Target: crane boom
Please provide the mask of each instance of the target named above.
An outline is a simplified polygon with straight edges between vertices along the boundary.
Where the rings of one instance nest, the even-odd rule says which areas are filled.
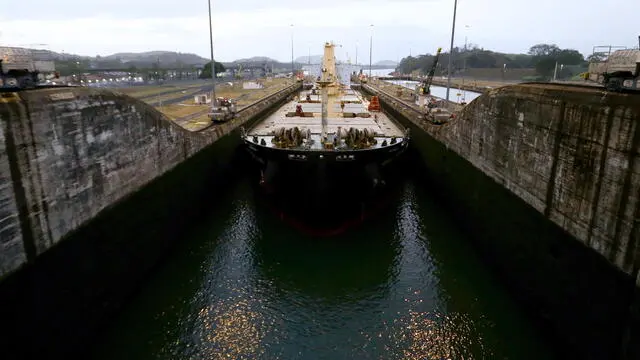
[[[429,95],[430,93],[430,88],[437,65],[442,48],[438,48],[431,68],[428,74],[426,79],[422,81],[420,85],[420,89],[419,90],[422,95]]]

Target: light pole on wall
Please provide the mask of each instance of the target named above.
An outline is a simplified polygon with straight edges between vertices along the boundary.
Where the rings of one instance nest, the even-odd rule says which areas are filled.
[[[454,0],[454,10],[453,15],[452,32],[451,37],[450,50],[448,62],[447,81],[446,95],[446,99],[448,102],[450,91],[451,83],[452,65],[453,49],[455,30],[455,26],[457,6],[457,0]]]
[[[294,50],[293,31],[293,24],[290,25],[291,29],[291,57],[292,75],[292,80],[295,80],[294,75],[295,75],[294,66]]]
[[[211,102],[212,110],[215,106],[216,99],[215,86],[215,66],[214,55],[213,44],[212,25],[211,4],[211,0],[208,0],[209,27],[210,33],[210,48],[211,56],[212,90],[212,97]]]
[[[372,46],[373,28],[374,24],[371,24],[370,27],[371,31],[370,38],[370,53],[369,70],[369,78],[371,78],[372,62]]]

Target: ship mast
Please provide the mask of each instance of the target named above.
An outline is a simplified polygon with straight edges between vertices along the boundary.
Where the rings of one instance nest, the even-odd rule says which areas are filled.
[[[323,144],[325,143],[327,138],[328,116],[328,86],[331,82],[319,81],[317,82],[321,89],[321,137]]]
[[[328,117],[328,111],[329,103],[328,99],[329,95],[329,89],[338,89],[336,74],[335,58],[334,51],[334,44],[328,42],[325,43],[324,52],[321,68],[321,73],[320,80],[316,82],[321,90],[321,123],[322,125],[321,138],[324,143],[327,137]],[[330,93],[333,95],[334,91]]]

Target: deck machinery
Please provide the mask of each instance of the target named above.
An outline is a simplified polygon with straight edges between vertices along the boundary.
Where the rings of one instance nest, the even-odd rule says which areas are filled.
[[[408,131],[381,111],[377,97],[368,99],[345,84],[340,82],[340,78],[349,78],[339,74],[334,53],[334,44],[327,42],[324,46],[324,54],[319,76],[310,90],[302,90],[294,101],[289,102],[270,116],[254,125],[246,131],[242,129],[242,137],[249,152],[259,164],[263,175],[263,182],[276,183],[285,176],[294,181],[310,176],[323,177],[333,177],[339,183],[344,183],[351,179],[350,173],[364,171],[376,187],[384,182],[380,174],[380,169],[388,164],[391,160],[405,151],[409,140]]]

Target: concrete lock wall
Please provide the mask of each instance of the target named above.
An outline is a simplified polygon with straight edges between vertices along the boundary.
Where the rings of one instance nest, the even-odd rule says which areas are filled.
[[[638,174],[638,123],[640,111],[632,95],[575,90],[569,91],[557,86],[521,85],[496,89],[470,103],[458,118],[443,127],[427,123],[400,101],[367,86],[367,91],[379,94],[386,109],[403,121],[412,131],[412,144],[421,154],[434,186],[472,234],[478,248],[539,322],[545,333],[570,357],[593,358],[626,358],[640,355],[640,345],[637,340],[640,328],[638,281],[638,191],[640,184]]]
[[[522,86],[495,90],[482,100],[469,106],[450,130],[442,133],[442,137],[454,150],[587,246],[592,248],[625,273],[635,276],[634,265],[640,260],[634,219],[638,216],[640,179],[640,107],[635,96],[611,93],[605,96],[600,91],[579,95],[561,91],[551,91],[539,86]]]
[[[7,124],[0,115],[0,278],[5,274],[17,268],[26,261],[26,256],[22,240],[22,235],[17,214],[17,207],[14,194],[14,189],[11,177],[12,174],[10,170],[9,159],[7,152],[7,147],[13,148],[13,144],[7,144],[6,134]],[[4,98],[0,97],[0,102],[9,100]]]
[[[0,339],[3,358],[9,359],[60,353],[70,355],[90,343],[83,343],[99,329],[104,320],[117,310],[181,234],[186,225],[215,202],[215,186],[233,178],[229,167],[236,157],[240,140],[236,130],[239,125],[254,121],[282,101],[300,85],[294,85],[241,112],[232,122],[196,133],[185,130],[171,122],[152,107],[136,99],[106,90],[83,88],[44,89],[6,95],[0,99],[0,202],[0,267],[4,276],[0,282],[0,318],[13,329]],[[29,339],[27,347],[20,347],[25,339]],[[223,136],[235,131],[237,136]]]

